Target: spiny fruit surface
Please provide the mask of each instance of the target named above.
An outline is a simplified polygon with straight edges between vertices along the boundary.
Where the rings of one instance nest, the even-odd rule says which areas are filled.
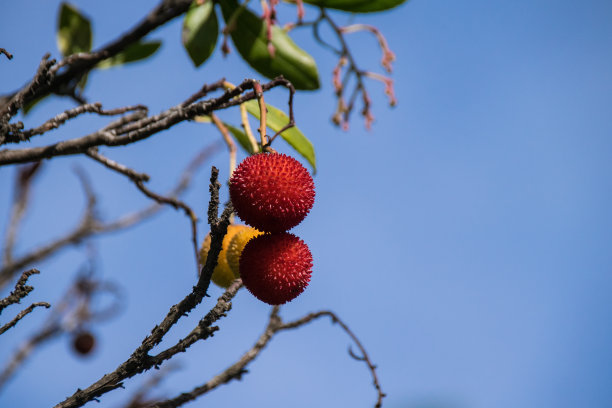
[[[273,305],[280,305],[292,300],[302,293],[309,283],[312,271],[312,256],[308,247],[301,239],[290,233],[278,233],[261,235],[249,241],[242,252],[240,260],[240,274],[245,287],[256,297],[263,302]]]
[[[236,233],[230,241],[226,255],[227,262],[235,276],[240,276],[239,268],[239,264],[240,256],[244,248],[248,241],[257,236],[263,233],[254,228],[250,227],[242,228],[238,233]]]
[[[283,232],[299,224],[306,216],[314,204],[315,193],[313,180],[306,168],[294,158],[283,154],[275,153],[261,153],[247,158],[237,167],[230,180],[230,197],[237,214],[246,223],[264,232]]]
[[[243,229],[249,228],[247,226],[241,225],[229,225],[225,236],[222,243],[222,248],[218,258],[217,264],[213,272],[211,280],[220,287],[225,288],[229,287],[233,280],[239,277],[238,273],[234,274],[227,261],[226,256],[229,245],[234,235]],[[211,239],[210,234],[207,234],[202,244],[200,251],[200,256],[201,268],[205,265],[208,253],[210,249]]]

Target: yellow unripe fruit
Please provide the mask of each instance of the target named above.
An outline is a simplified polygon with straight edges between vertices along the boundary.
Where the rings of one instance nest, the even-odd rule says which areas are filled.
[[[257,236],[263,233],[254,228],[250,227],[246,227],[235,234],[231,240],[226,254],[227,262],[235,276],[240,277],[239,270],[239,259],[244,248],[248,241]]]
[[[213,283],[223,288],[229,287],[233,280],[239,277],[238,273],[234,274],[234,273],[228,264],[226,255],[232,238],[240,231],[249,228],[243,225],[229,225],[226,234],[223,239],[221,252],[219,253],[217,265],[213,271],[212,278]],[[202,244],[200,251],[200,258],[201,266],[205,265],[210,248],[211,240],[210,234],[207,234]]]

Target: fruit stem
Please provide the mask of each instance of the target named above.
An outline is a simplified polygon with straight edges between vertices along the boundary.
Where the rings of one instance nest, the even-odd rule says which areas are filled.
[[[229,164],[229,176],[231,177],[236,167],[236,155],[237,149],[235,144],[231,137],[227,128],[217,115],[212,112],[210,116],[214,125],[215,125],[222,135],[224,140],[228,147],[230,159]]]
[[[261,145],[264,150],[267,144],[266,129],[267,128],[266,123],[266,119],[267,111],[264,99],[264,95],[263,90],[260,83],[256,82],[254,85],[255,94],[257,98],[260,111],[260,125],[259,130],[261,141]]]
[[[246,106],[243,102],[239,107],[241,115],[241,123],[247,137],[251,145],[253,153],[259,153],[259,147],[252,132],[250,124],[248,118],[248,114]],[[224,81],[224,87],[230,90],[235,88],[235,85],[227,81]]]

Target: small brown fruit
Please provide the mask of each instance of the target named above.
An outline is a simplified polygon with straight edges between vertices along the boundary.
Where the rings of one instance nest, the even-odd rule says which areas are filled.
[[[81,355],[87,355],[94,349],[96,341],[94,336],[89,332],[84,331],[84,332],[77,333],[73,340],[73,347],[76,352]]]

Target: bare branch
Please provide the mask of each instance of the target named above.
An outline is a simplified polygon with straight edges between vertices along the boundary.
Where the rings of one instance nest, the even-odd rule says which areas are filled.
[[[147,399],[147,395],[153,390],[157,389],[160,383],[172,372],[180,368],[179,364],[175,364],[169,363],[160,369],[152,373],[145,383],[139,387],[129,400],[121,406],[125,408],[142,408],[147,405],[153,403],[154,399]]]
[[[69,89],[73,88],[76,81],[92,69],[100,62],[117,54],[144,37],[155,29],[187,11],[192,1],[188,0],[163,0],[135,26],[130,30],[96,51],[88,53],[78,53],[69,56],[53,67],[47,81],[38,81],[35,87],[27,87],[7,99],[14,99],[16,94],[22,94],[20,107],[25,104],[51,93],[66,94]],[[0,112],[5,111],[0,104]],[[24,92],[27,88],[32,92]],[[12,115],[16,113],[14,109]],[[54,60],[51,65],[55,64]]]
[[[7,307],[13,304],[17,304],[31,292],[34,288],[31,286],[26,285],[27,281],[31,275],[41,273],[36,269],[31,269],[24,272],[16,284],[14,290],[5,298],[0,300],[0,314]],[[16,325],[21,319],[31,312],[32,312],[35,307],[43,306],[49,309],[50,305],[46,302],[36,302],[23,310],[14,318],[9,322],[1,327],[0,328],[0,335]]]
[[[19,303],[21,299],[25,298],[34,288],[31,286],[26,285],[27,281],[29,277],[35,274],[39,274],[41,272],[36,269],[30,269],[30,270],[23,272],[21,276],[17,282],[13,291],[5,298],[0,300],[0,313],[7,307],[10,305]]]
[[[135,121],[114,129],[103,129],[82,137],[60,142],[50,145],[41,147],[18,149],[6,149],[0,150],[0,165],[34,161],[59,156],[85,153],[88,149],[98,146],[121,146],[143,140],[183,121],[192,119],[196,116],[207,115],[215,111],[228,108],[256,98],[255,92],[242,93],[253,88],[254,80],[245,80],[235,88],[227,91],[221,96],[186,106],[178,105],[152,117],[148,117]],[[278,86],[288,87],[289,83],[286,79],[279,77],[261,86],[265,91]]]
[[[51,80],[50,68],[55,64],[56,60],[54,59],[49,60],[51,54],[45,54],[33,79],[28,85],[8,98],[8,100],[4,106],[0,106],[0,135],[5,134],[7,130],[11,130],[18,129],[23,124],[19,123],[9,126],[8,122],[17,112],[23,106],[30,101],[34,100],[37,90],[48,85]]]
[[[86,151],[86,155],[102,164],[106,167],[110,169],[126,176],[130,178],[134,182],[145,181],[149,181],[150,177],[144,173],[139,173],[132,169],[128,167],[110,159],[104,156],[99,153],[97,148],[92,148]]]
[[[101,103],[95,103],[91,104],[84,104],[72,109],[70,109],[50,119],[38,127],[24,131],[9,132],[5,137],[0,136],[0,144],[9,143],[17,143],[29,140],[32,136],[44,134],[50,130],[58,128],[67,121],[76,117],[84,113],[96,113],[105,116],[110,116],[117,115],[132,111],[141,111],[146,114],[148,108],[142,105],[130,106],[109,110],[104,110]]]
[[[46,322],[19,347],[5,366],[0,372],[0,389],[8,381],[36,348],[49,341],[63,334],[78,331],[86,324],[104,321],[114,316],[120,311],[122,294],[120,288],[111,282],[95,279],[93,275],[94,271],[90,262],[89,269],[80,271],[68,289],[60,298],[47,318]],[[106,306],[101,308],[95,300],[99,295],[104,297]]]
[[[19,226],[27,207],[29,200],[31,183],[41,167],[42,162],[36,162],[31,164],[23,166],[18,169],[16,176],[13,201],[9,223],[7,228],[4,249],[3,251],[4,265],[12,263],[13,251]]]
[[[156,366],[169,359],[179,352],[185,352],[187,348],[199,340],[205,340],[218,330],[218,327],[211,325],[222,316],[226,316],[227,312],[232,308],[231,301],[238,291],[242,286],[242,281],[238,279],[233,282],[227,289],[225,293],[219,298],[215,307],[209,311],[205,317],[200,320],[198,324],[188,335],[173,346],[159,353],[151,358],[151,362]]]
[[[321,317],[327,316],[331,319],[333,323],[337,323],[349,336],[353,341],[361,353],[360,357],[355,356],[349,348],[349,353],[351,356],[359,361],[364,361],[367,365],[371,373],[374,386],[377,392],[377,401],[375,405],[376,408],[380,408],[382,405],[382,401],[386,394],[382,391],[381,386],[376,373],[376,367],[372,362],[365,348],[354,333],[350,329],[336,314],[331,311],[321,311],[312,313],[304,317],[282,325],[281,330],[294,329],[311,322]]]
[[[240,105],[241,121],[241,126],[242,126],[251,146],[253,152],[259,152],[259,146],[252,133],[248,118],[248,112],[245,104],[244,103]],[[225,80],[224,85],[225,89],[232,89],[236,86]]]
[[[209,93],[216,90],[224,88],[225,78],[223,78],[211,84],[204,84],[202,88],[182,103],[183,107],[187,106],[195,102],[204,97]]]
[[[13,55],[5,49],[4,48],[0,48],[0,54],[4,54],[10,61],[13,57]]]
[[[86,153],[87,156],[103,164],[108,168],[126,176],[130,178],[141,192],[142,192],[148,197],[160,204],[166,204],[170,205],[176,209],[182,209],[189,219],[191,226],[191,230],[192,242],[196,264],[198,268],[199,262],[197,235],[197,217],[193,209],[182,201],[172,197],[166,197],[155,193],[146,187],[143,183],[149,180],[149,176],[143,173],[139,173],[128,167],[114,161],[98,153],[97,148],[91,148]]]
[[[37,260],[45,258],[59,249],[69,244],[78,244],[86,237],[91,229],[93,229],[97,222],[95,213],[96,199],[93,193],[89,182],[82,171],[77,169],[76,173],[82,185],[86,198],[87,203],[85,212],[78,226],[72,231],[63,237],[54,241],[49,244],[31,252],[9,263],[7,263],[0,268],[0,287],[5,285],[7,281],[11,279],[15,271],[19,270]]]
[[[68,408],[78,407],[112,390],[122,386],[122,381],[135,375],[154,367],[156,363],[156,359],[148,354],[152,348],[159,344],[165,335],[181,317],[186,315],[198,305],[202,300],[206,296],[213,270],[217,263],[217,259],[221,249],[222,241],[226,233],[232,211],[231,203],[229,204],[220,218],[215,217],[211,219],[211,244],[206,263],[203,268],[198,281],[191,292],[177,304],[171,307],[165,318],[151,330],[151,334],[144,339],[142,343],[125,362],[118,366],[114,372],[105,375],[96,382],[85,389],[79,389],[71,396],[59,404],[54,408]],[[218,188],[219,184],[217,179],[218,171],[213,167],[211,174],[211,191],[217,190],[217,194],[211,194],[211,200],[209,206],[209,215],[217,211],[212,208],[218,208]],[[211,324],[225,315],[226,308],[219,305],[219,311],[213,311],[211,317],[207,322]],[[238,281],[230,287],[237,291],[241,285]],[[222,295],[217,304],[227,302]],[[203,331],[202,336],[207,335]]]
[[[83,241],[83,239],[90,235],[90,231],[95,230],[95,222],[91,210],[87,209],[80,222],[76,228],[64,236],[25,255],[12,261],[12,263],[3,265],[0,269],[0,288],[13,276],[15,271],[20,269],[37,261],[43,260],[60,249],[70,244],[76,245]]]
[[[315,320],[321,317],[327,316],[331,318],[333,323],[338,323],[345,332],[349,335],[362,354],[359,358],[350,351],[351,356],[366,363],[371,373],[373,379],[373,383],[378,395],[375,408],[380,408],[385,395],[382,391],[376,372],[376,366],[372,364],[367,352],[358,339],[345,323],[340,320],[332,311],[322,311],[309,314],[301,318],[288,323],[283,323],[278,314],[280,308],[276,305],[272,310],[266,327],[264,331],[253,347],[249,350],[236,362],[206,383],[196,388],[189,392],[183,393],[172,399],[150,405],[151,408],[176,408],[205,394],[221,385],[225,384],[233,380],[240,380],[242,376],[247,372],[246,367],[257,357],[270,341],[278,332],[298,328]]]
[[[39,262],[49,257],[69,245],[77,245],[92,236],[117,231],[131,227],[153,216],[161,209],[162,205],[157,202],[141,210],[124,216],[116,220],[103,223],[93,217],[93,208],[85,211],[80,223],[73,230],[45,245],[9,262],[5,262],[0,268],[0,289],[20,270],[35,262]],[[172,197],[178,197],[185,191],[190,184],[194,173],[214,151],[220,148],[220,143],[215,143],[201,150],[187,166],[175,188],[168,195]]]
[[[289,107],[289,122],[282,128],[273,135],[270,139],[269,144],[271,144],[276,138],[279,135],[285,131],[295,126],[294,112],[293,107],[293,98],[295,93],[295,89],[293,85],[288,80],[286,86],[288,88],[289,92],[288,109]]]
[[[45,308],[49,308],[52,306],[46,302],[37,302],[32,304],[28,307],[22,311],[12,320],[8,323],[1,327],[0,328],[0,335],[1,335],[8,330],[16,325],[21,319],[34,310],[34,308],[44,306]]]
[[[236,145],[231,137],[227,128],[225,125],[217,115],[213,113],[210,117],[213,123],[222,135],[223,139],[226,144],[228,148],[229,154],[229,174],[231,178],[231,176],[236,167],[236,156],[237,150]]]
[[[13,356],[6,366],[0,373],[0,389],[1,389],[37,346],[44,342],[53,338],[62,333],[61,325],[57,324],[47,326],[42,329],[23,344]]]
[[[234,379],[240,379],[242,375],[246,372],[245,367],[258,356],[281,326],[282,323],[278,315],[279,307],[275,306],[272,310],[267,326],[263,333],[252,348],[248,351],[235,363],[203,385],[195,388],[189,392],[181,394],[175,398],[154,404],[150,408],[175,408],[195,399],[204,394]]]

